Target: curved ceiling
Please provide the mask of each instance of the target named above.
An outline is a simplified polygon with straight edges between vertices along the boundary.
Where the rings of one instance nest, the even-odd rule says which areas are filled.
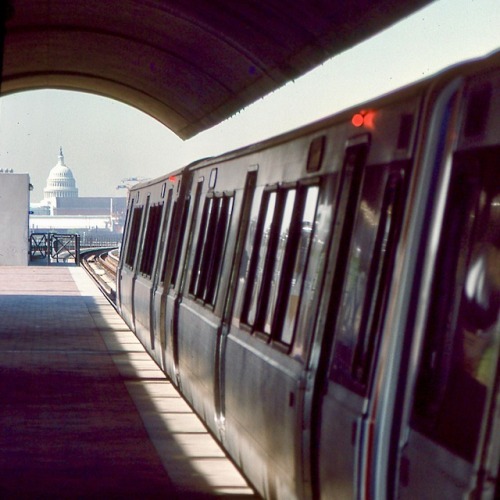
[[[182,138],[188,138],[220,122],[254,101],[428,3],[428,0],[165,0],[9,0],[13,10],[5,25],[2,94],[23,90],[46,88],[69,89],[91,92],[125,102],[153,116]]]

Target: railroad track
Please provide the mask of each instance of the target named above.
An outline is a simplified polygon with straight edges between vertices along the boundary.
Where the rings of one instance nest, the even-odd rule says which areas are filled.
[[[81,264],[97,284],[103,293],[115,307],[116,301],[116,273],[119,260],[118,249],[115,248],[111,249],[102,249],[86,250],[81,253]]]

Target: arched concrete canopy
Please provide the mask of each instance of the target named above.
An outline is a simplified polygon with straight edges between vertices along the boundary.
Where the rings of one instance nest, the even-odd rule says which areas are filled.
[[[71,89],[91,92],[125,102],[153,116],[182,138],[188,138],[218,123],[259,98],[320,64],[329,58],[377,32],[426,4],[429,0],[109,0],[9,0],[14,12],[6,22],[3,64],[2,93],[43,88]]]

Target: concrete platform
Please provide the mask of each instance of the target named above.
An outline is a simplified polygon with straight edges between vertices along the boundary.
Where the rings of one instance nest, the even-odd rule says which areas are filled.
[[[0,267],[0,499],[113,498],[209,498],[216,497],[255,498],[254,494],[200,422],[84,271],[77,267]]]

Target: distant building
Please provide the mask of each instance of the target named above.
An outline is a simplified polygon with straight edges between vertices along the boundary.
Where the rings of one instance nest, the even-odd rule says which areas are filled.
[[[56,216],[94,215],[109,215],[115,213],[123,213],[126,209],[126,197],[79,197],[77,198],[65,198],[57,199],[57,203],[53,211]]]
[[[58,163],[51,169],[44,192],[44,199],[42,203],[45,201],[47,205],[56,207],[58,199],[74,198],[78,198],[78,191],[72,171],[65,164],[61,146],[58,159]]]
[[[75,232],[86,238],[91,235],[92,240],[109,238],[113,240],[119,240],[123,231],[127,199],[123,197],[79,197],[75,179],[71,170],[65,163],[62,148],[60,148],[58,162],[50,171],[44,191],[44,199],[39,203],[32,203],[30,207],[30,232],[62,232],[66,233]]]

